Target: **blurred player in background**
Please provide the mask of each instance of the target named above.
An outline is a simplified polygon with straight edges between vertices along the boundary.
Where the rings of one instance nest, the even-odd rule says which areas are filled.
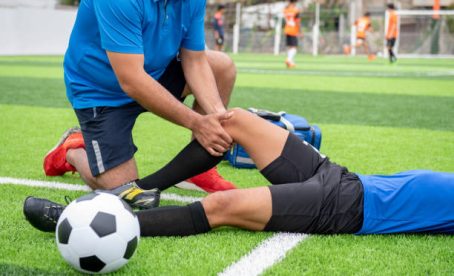
[[[388,23],[387,21],[388,27],[386,33],[387,47],[389,55],[389,59],[390,63],[393,63],[397,61],[397,58],[393,50],[393,49],[395,45],[398,34],[398,17],[395,8],[394,4],[391,3],[387,5],[387,11],[389,14],[388,19]]]
[[[356,44],[352,46],[352,47],[347,47],[345,51],[345,54],[350,54],[351,52],[351,48],[354,47],[358,48],[362,47],[367,55],[369,60],[373,60],[377,57],[370,51],[370,46],[367,40],[367,35],[368,33],[373,31],[371,22],[370,13],[366,12],[363,16],[359,18],[354,22],[354,26],[356,27]]]
[[[298,39],[300,35],[300,18],[299,14],[300,12],[296,5],[297,0],[290,0],[289,3],[284,10],[285,26],[284,30],[286,35],[287,55],[286,64],[288,68],[292,68],[296,66],[294,59],[297,53],[298,43]]]
[[[222,5],[219,5],[216,12],[213,17],[212,23],[214,31],[215,45],[215,50],[219,51],[223,51],[224,43],[224,16],[225,6],[221,4]]]

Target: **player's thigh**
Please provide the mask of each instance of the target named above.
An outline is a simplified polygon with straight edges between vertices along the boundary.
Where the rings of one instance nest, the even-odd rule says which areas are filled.
[[[211,50],[206,50],[206,55],[209,63],[213,70],[220,70],[226,68],[228,68],[234,65],[232,59],[225,53],[217,51]]]
[[[206,50],[206,54],[208,61],[209,64],[216,78],[216,79],[223,78],[234,78],[236,74],[236,69],[233,60],[226,54],[220,51]]]
[[[106,171],[95,178],[98,185],[99,186],[105,189],[111,189],[115,188],[119,186],[138,179],[139,178],[138,173],[137,166],[134,158],[131,159],[119,165]]]
[[[269,220],[271,216],[272,210],[271,195],[268,187],[258,187],[260,188],[240,189],[232,190],[214,193],[205,198],[202,202],[211,226],[214,227],[225,225],[235,226],[252,230],[263,230],[266,224]]]
[[[220,89],[226,87],[232,87],[235,81],[236,77],[236,68],[234,64],[232,59],[226,54],[220,51],[206,50],[206,54],[208,62],[215,78],[221,98],[224,103],[229,100],[232,89]],[[182,94],[184,98],[185,97],[193,93],[190,88],[186,83]]]

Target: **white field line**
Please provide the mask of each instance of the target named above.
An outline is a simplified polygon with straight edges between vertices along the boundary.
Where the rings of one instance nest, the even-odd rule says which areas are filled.
[[[4,185],[8,184],[25,186],[34,187],[38,187],[55,189],[59,189],[73,191],[85,191],[90,192],[91,190],[88,186],[84,185],[80,185],[64,183],[59,182],[43,181],[27,179],[22,179],[7,177],[0,177],[0,185],[4,184]],[[193,197],[189,196],[183,196],[175,194],[169,193],[161,193],[161,199],[166,200],[171,200],[186,203],[190,203],[201,200],[202,198]]]
[[[277,233],[263,242],[248,254],[244,256],[238,261],[232,264],[219,274],[221,276],[252,276],[259,275],[265,271],[268,268],[281,261],[286,256],[287,252],[296,246],[309,236],[305,234],[281,233]]]

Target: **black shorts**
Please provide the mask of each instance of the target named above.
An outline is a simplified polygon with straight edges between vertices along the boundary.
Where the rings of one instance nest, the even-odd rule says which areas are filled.
[[[392,48],[394,47],[396,42],[396,38],[390,38],[392,39],[387,39],[387,46],[388,48]]]
[[[286,45],[289,47],[297,47],[298,45],[298,37],[296,36],[286,35]]]
[[[351,173],[345,168],[333,163],[327,158],[321,155],[313,147],[290,134],[281,156],[261,171],[263,175],[275,185],[269,187],[272,197],[272,217],[265,227],[265,231],[277,231],[326,234],[341,233],[355,233],[361,229],[363,222],[363,187],[357,175]]]
[[[146,110],[136,102],[117,107],[99,107],[80,109],[74,109],[83,134],[90,169],[94,177],[97,176],[133,158],[137,148],[133,142],[132,129],[138,116]],[[184,101],[182,94],[186,83],[180,61],[175,58],[169,65],[158,81],[162,85],[177,99]]]

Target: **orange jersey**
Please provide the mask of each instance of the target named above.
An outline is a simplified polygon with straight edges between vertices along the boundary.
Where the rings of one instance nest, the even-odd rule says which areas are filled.
[[[364,16],[355,21],[354,25],[356,26],[357,36],[357,38],[361,38],[365,40],[367,31],[370,29],[371,25],[371,21],[369,17],[366,17]]]
[[[389,14],[388,28],[386,34],[386,39],[388,39],[397,38],[398,34],[398,17],[395,11],[391,11]]]
[[[298,36],[300,33],[300,23],[299,14],[300,12],[296,7],[292,6],[287,6],[284,10],[285,25],[285,29],[284,30],[286,35],[294,36]]]
[[[434,0],[433,10],[435,11],[434,15],[431,17],[435,20],[439,20],[440,18],[439,11],[441,6],[440,5],[440,0]]]

